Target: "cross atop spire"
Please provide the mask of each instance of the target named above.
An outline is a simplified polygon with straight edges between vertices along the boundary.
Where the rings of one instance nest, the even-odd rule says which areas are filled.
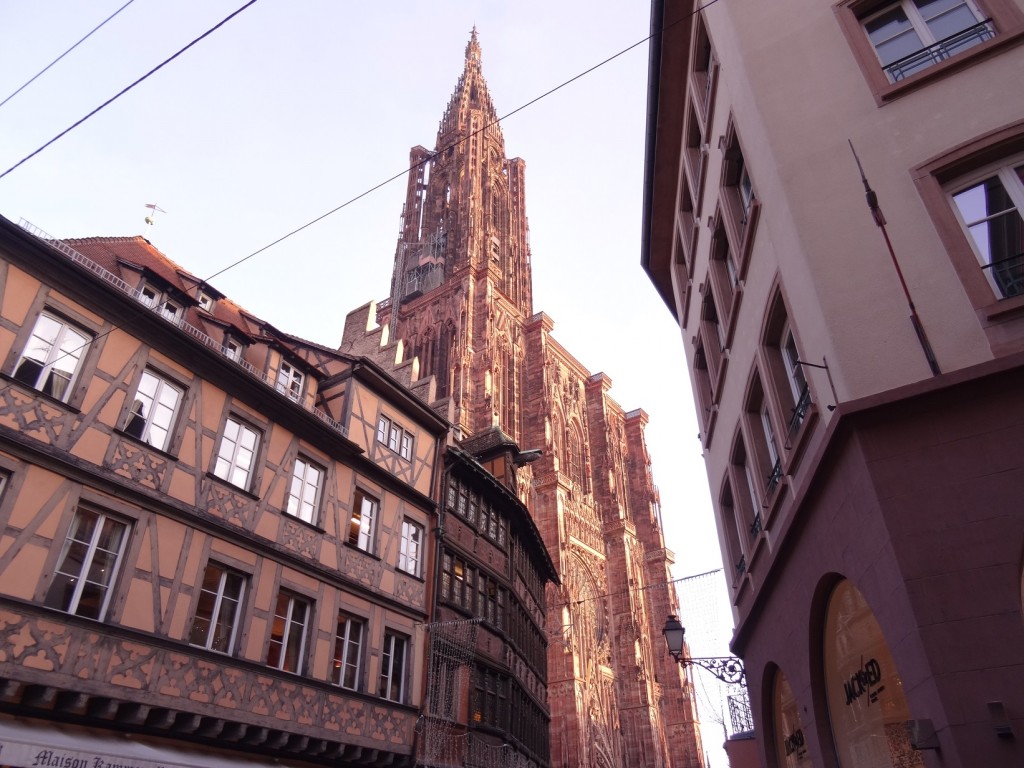
[[[472,29],[470,41],[467,45],[465,55],[467,62],[473,61],[479,63],[481,58],[481,50],[478,42],[477,33],[477,29],[475,23]]]

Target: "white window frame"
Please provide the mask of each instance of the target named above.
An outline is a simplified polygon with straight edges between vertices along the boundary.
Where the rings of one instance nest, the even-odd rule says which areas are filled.
[[[332,681],[343,688],[358,691],[361,686],[363,640],[366,627],[366,622],[343,611],[338,614],[333,663]],[[351,671],[353,679],[350,684],[346,684],[346,671]]]
[[[218,477],[240,488],[249,490],[261,442],[261,433],[247,423],[230,415],[226,420],[215,461],[213,474]],[[253,445],[250,449],[244,445],[242,438],[249,434],[253,435]]]
[[[239,363],[242,358],[243,344],[236,339],[230,336],[226,336],[222,348],[223,353],[227,358]]]
[[[791,326],[787,320],[780,336],[780,350],[788,380],[793,396],[794,405],[799,405],[804,390],[807,386],[806,378],[803,373],[802,367],[799,363],[799,352]]]
[[[58,563],[44,601],[46,605],[74,615],[81,615],[101,621],[105,617],[124,556],[131,530],[130,524],[124,520],[99,511],[87,508],[77,508],[68,530]],[[92,616],[79,613],[83,594],[88,585],[102,589],[102,597],[96,615]],[[106,581],[102,582],[90,579],[98,551],[111,556],[112,564],[109,568],[100,568],[99,572]],[[74,573],[65,570],[69,552],[74,546],[80,557],[80,568]],[[94,517],[92,533],[86,538],[74,538],[79,532],[80,524],[88,516]],[[118,534],[116,549],[103,549],[99,544],[108,530]],[[64,584],[63,597],[57,590]],[[71,585],[70,596],[66,590]]]
[[[376,498],[360,489],[357,489],[354,497],[347,541],[353,546],[361,550],[372,553],[377,519],[379,513],[380,501]]]
[[[760,419],[764,438],[772,468],[780,461],[780,455],[778,447],[776,443],[775,433],[771,422],[770,411],[767,402],[763,402],[760,412]]]
[[[380,698],[401,703],[405,701],[405,677],[408,655],[408,640],[405,636],[386,630],[382,647],[380,680],[378,692]],[[396,655],[401,656],[396,664]],[[397,685],[397,696],[394,690]]]
[[[57,316],[43,311],[37,318],[32,331],[13,371],[12,377],[23,384],[65,403],[70,399],[88,347],[92,340],[91,335]],[[49,323],[56,324],[57,328],[52,340],[41,335],[45,331],[41,326]],[[57,365],[67,358],[75,362],[70,372]],[[28,362],[40,368],[33,376],[27,367],[23,375],[18,374]],[[59,392],[58,381],[66,381],[63,391]],[[28,355],[31,349],[37,356]]]
[[[750,214],[756,195],[753,186],[752,180],[745,160],[741,157],[741,167],[739,177],[736,185],[741,206],[741,212],[740,225],[745,226],[749,219]]]
[[[215,301],[214,297],[204,291],[200,290],[198,293],[198,305],[204,310],[212,314],[214,309]]]
[[[1000,300],[1019,295],[1021,293],[1006,293],[997,280],[991,265],[991,248],[988,255],[984,254],[971,231],[972,227],[1014,210],[1024,228],[1024,183],[1018,174],[1017,168],[1024,168],[1024,155],[1019,155],[1007,160],[1003,160],[958,179],[949,187],[948,196],[950,206],[995,296]],[[956,202],[956,196],[981,185],[993,178],[997,177],[1014,207],[969,223],[964,217],[964,214]]]
[[[266,663],[269,667],[287,672],[301,673],[306,649],[308,630],[311,625],[312,603],[306,599],[282,589],[275,602],[274,617],[270,627],[270,640],[268,644]],[[294,668],[287,668],[288,649],[293,641],[295,631],[300,633]],[[275,641],[274,626],[279,618],[282,622],[280,639]],[[271,659],[275,644],[279,647],[278,658],[273,663]],[[296,609],[301,606],[303,611],[302,619],[296,619]]]
[[[914,0],[896,0],[880,7],[874,12],[860,19],[861,25],[871,47],[890,82],[896,82],[936,64],[935,60],[916,68],[908,74],[898,77],[889,71],[889,67],[907,57],[902,57],[887,63],[883,60],[867,29],[867,25],[874,20],[899,8],[917,36],[920,47],[915,53],[924,51],[940,41],[930,27]],[[971,12],[975,19],[973,24],[963,28],[960,32],[983,22],[986,17],[972,0],[962,0],[957,7],[965,7]],[[960,46],[952,52],[940,52],[940,59],[949,58],[972,46]]]
[[[392,451],[406,460],[412,460],[414,438],[413,434],[386,416],[379,416],[376,438],[378,443],[385,445]]]
[[[158,289],[150,283],[144,283],[138,290],[139,301],[152,310],[157,311],[166,319],[171,322],[177,324],[183,318],[183,308],[180,303],[168,298],[166,292]]]
[[[246,576],[212,561],[207,564],[200,590],[200,600],[197,604],[189,634],[189,644],[213,651],[230,655],[234,650],[246,590],[247,580]],[[204,593],[212,595],[214,601],[209,617],[202,617],[208,622],[205,632],[206,636],[199,642],[195,637],[199,608]],[[220,648],[214,647],[219,636],[217,627],[223,623],[229,628],[225,647]],[[215,590],[207,589],[207,576],[211,574],[211,570],[219,571]],[[232,578],[237,580],[237,594],[228,594],[229,582]],[[228,617],[227,612],[233,614]]]
[[[319,511],[325,472],[323,468],[300,455],[296,458],[293,470],[293,474],[286,503],[285,512],[306,522],[315,525],[319,516]]]
[[[305,378],[305,375],[301,372],[292,364],[282,359],[277,372],[275,385],[277,390],[296,402],[300,400],[302,396]]]
[[[398,568],[414,576],[420,577],[421,573],[422,554],[425,530],[423,526],[407,518],[402,523],[401,539]]]
[[[185,390],[149,368],[143,370],[137,387],[133,404],[128,414],[123,431],[160,450],[166,450],[171,440]],[[143,390],[151,382],[152,394]],[[168,401],[173,397],[173,402]]]

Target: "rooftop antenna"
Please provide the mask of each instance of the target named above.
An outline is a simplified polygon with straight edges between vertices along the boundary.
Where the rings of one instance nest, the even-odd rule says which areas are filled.
[[[150,228],[155,224],[155,216],[156,212],[165,213],[167,212],[156,204],[145,204],[145,207],[151,210],[151,213],[145,217],[146,228],[143,233],[143,238],[146,239]]]

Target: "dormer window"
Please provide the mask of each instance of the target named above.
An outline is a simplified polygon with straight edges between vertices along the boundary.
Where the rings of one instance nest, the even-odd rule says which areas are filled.
[[[237,362],[241,361],[242,357],[243,346],[240,341],[229,336],[226,336],[222,349],[224,355],[230,359]]]
[[[212,296],[200,290],[198,296],[199,307],[212,314],[214,308],[215,300]]]
[[[151,309],[157,310],[168,320],[175,323],[181,320],[183,313],[183,307],[178,303],[167,298],[166,294],[155,287],[146,283],[139,290],[139,301]]]
[[[301,398],[304,381],[304,375],[292,365],[282,360],[277,373],[276,386],[277,390],[285,394],[291,399],[297,401]]]

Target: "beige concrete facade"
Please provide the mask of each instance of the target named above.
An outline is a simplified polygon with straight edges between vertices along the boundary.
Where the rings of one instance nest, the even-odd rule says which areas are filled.
[[[1024,67],[1024,6],[1014,0],[936,3],[787,0],[783,2],[654,3],[643,263],[679,327],[691,375],[710,485],[737,623],[734,649],[745,658],[765,765],[1016,765],[1022,755],[992,712],[1006,712],[1006,728],[1021,734],[1021,554],[1024,544],[1019,498],[1022,438],[1001,425],[1018,422],[1019,399],[1011,395],[1024,348],[1021,246],[1024,103],[1018,83]],[[881,682],[848,667],[835,647],[840,598],[851,584],[848,601],[878,653]],[[877,754],[856,739],[844,717],[869,701],[889,708]],[[961,593],[964,582],[1000,598],[983,608]],[[868,204],[851,142],[879,204],[874,214]],[[845,702],[835,702],[840,667],[848,675]],[[949,603],[941,617],[931,609],[938,602]],[[969,206],[984,197],[979,219]],[[996,471],[976,466],[981,454]],[[969,541],[987,550],[976,558]]]

